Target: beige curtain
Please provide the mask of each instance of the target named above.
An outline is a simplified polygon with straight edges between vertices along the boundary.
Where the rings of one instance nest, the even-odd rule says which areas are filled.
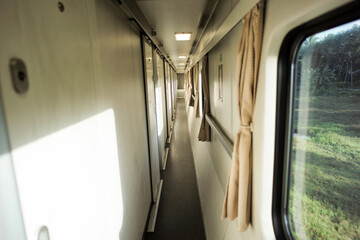
[[[253,110],[255,102],[261,47],[263,27],[263,16],[264,8],[263,2],[256,5],[243,19],[243,29],[240,41],[237,58],[237,74],[238,78],[237,83],[238,108],[240,120],[240,128],[236,136],[231,167],[228,179],[222,217],[232,220],[238,217],[238,230],[242,232],[247,230],[250,220],[251,184],[252,160],[252,120]]]
[[[187,94],[187,103],[189,106],[190,102],[189,104],[190,101],[192,89],[191,88],[191,79],[190,75],[191,75],[190,69],[187,74],[187,84],[188,88],[187,91],[188,89]]]
[[[185,85],[186,91],[185,89],[186,95],[186,103],[188,103],[189,99],[190,92],[189,83],[189,70],[185,75]]]
[[[202,60],[202,73],[201,71],[202,79],[202,89],[204,96],[203,116],[202,117],[200,129],[198,137],[199,141],[211,141],[211,130],[209,125],[205,118],[205,115],[210,113],[209,91],[208,84],[208,78],[209,80],[208,73],[208,59],[207,55],[205,55]]]
[[[194,106],[194,99],[192,97],[194,89],[193,88],[193,67],[190,71],[189,76],[189,91],[190,89],[189,94],[190,92],[189,96],[189,100],[188,105],[190,106]]]
[[[199,65],[197,62],[194,67],[194,86],[195,94],[194,109],[194,113],[196,118],[198,118],[200,117],[199,106]]]

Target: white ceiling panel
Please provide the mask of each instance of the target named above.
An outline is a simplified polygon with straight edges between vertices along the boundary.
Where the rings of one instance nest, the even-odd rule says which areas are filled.
[[[198,25],[206,0],[137,0],[136,2],[142,12],[152,27],[157,33],[157,37],[163,44],[165,49],[179,72],[183,72],[184,66],[179,66],[180,63],[185,63],[187,59],[178,59],[179,54],[188,56],[193,42],[196,36]],[[175,41],[175,32],[192,32],[191,41]]]

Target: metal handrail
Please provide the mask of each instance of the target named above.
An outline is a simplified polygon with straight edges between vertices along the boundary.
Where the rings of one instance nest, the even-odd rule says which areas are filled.
[[[230,157],[232,157],[234,144],[232,140],[228,137],[216,121],[211,115],[207,114],[205,114],[205,118],[208,123],[213,131],[217,136],[220,142],[223,146]]]

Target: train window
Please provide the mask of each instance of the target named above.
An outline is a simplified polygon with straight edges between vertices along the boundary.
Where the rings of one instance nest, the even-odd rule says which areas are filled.
[[[291,95],[289,105],[289,121],[287,150],[288,162],[286,204],[286,215],[289,235],[294,239],[358,239],[360,235],[360,74],[360,19],[309,36],[300,43],[293,61],[290,85]]]

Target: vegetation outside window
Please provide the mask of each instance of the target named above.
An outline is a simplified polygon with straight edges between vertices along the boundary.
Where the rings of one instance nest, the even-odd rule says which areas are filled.
[[[306,38],[299,47],[293,64],[292,83],[292,99],[290,103],[290,118],[291,124],[288,148],[289,162],[289,186],[287,194],[287,215],[290,231],[294,239],[360,239],[360,233],[360,72],[360,19],[313,35]]]

